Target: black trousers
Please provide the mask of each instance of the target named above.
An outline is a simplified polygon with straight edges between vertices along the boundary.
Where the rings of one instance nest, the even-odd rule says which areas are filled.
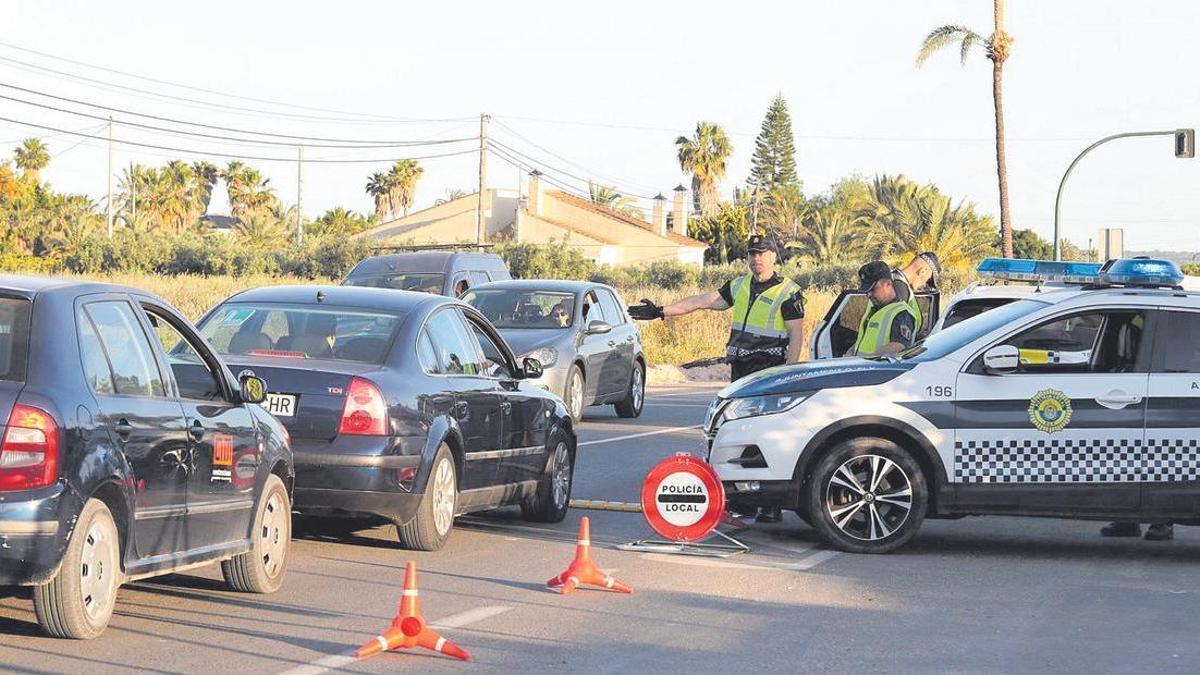
[[[783,355],[771,355],[763,354],[761,355],[752,355],[744,358],[731,361],[731,381],[735,381],[741,378],[761,370],[771,367],[784,364],[786,360]]]

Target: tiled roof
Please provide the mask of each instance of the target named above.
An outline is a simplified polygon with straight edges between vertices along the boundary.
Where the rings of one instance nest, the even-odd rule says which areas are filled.
[[[640,219],[566,192],[558,190],[546,191],[546,195],[551,195],[560,200],[578,208],[584,209],[644,230],[658,236],[652,223]],[[707,244],[695,239],[669,231],[667,239],[679,245],[701,247],[707,248]]]

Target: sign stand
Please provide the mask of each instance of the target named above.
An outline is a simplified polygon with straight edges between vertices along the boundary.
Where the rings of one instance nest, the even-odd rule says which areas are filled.
[[[650,552],[726,558],[750,551],[750,546],[715,528],[726,518],[724,490],[721,481],[712,466],[686,453],[679,453],[656,464],[646,477],[641,494],[642,511],[649,526],[666,540],[645,539],[618,545],[618,550]],[[725,541],[705,542],[717,536]]]
[[[727,558],[743,553],[749,552],[751,548],[744,543],[718,530],[714,530],[708,538],[714,535],[724,539],[730,543],[681,542],[647,539],[616,545],[617,549],[627,551],[636,551]]]

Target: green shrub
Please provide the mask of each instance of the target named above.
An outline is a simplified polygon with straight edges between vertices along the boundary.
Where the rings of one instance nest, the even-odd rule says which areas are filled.
[[[505,260],[511,275],[516,278],[572,279],[579,280],[588,279],[595,268],[595,264],[575,249],[569,248],[565,242],[554,242],[544,245],[521,242],[506,242],[492,249]]]

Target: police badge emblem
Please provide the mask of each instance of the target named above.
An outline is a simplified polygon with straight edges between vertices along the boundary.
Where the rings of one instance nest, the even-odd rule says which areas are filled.
[[[1069,424],[1072,414],[1071,399],[1063,392],[1053,389],[1046,389],[1038,392],[1031,398],[1028,410],[1030,420],[1034,427],[1046,433],[1052,433],[1061,431]]]

